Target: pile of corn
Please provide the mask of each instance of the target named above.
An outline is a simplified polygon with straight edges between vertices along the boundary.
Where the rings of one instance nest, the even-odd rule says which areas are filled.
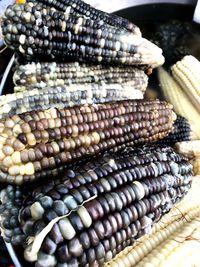
[[[184,156],[176,152],[171,146],[178,142],[191,140],[194,129],[186,119],[176,115],[171,104],[164,101],[144,101],[143,96],[147,87],[148,77],[153,68],[163,65],[164,60],[161,49],[141,36],[139,28],[127,20],[102,12],[79,0],[45,0],[34,1],[30,0],[23,4],[17,4],[8,7],[5,13],[2,26],[5,42],[16,54],[20,62],[27,62],[15,66],[14,81],[14,93],[0,97],[0,182],[4,188],[0,194],[0,225],[1,233],[5,241],[14,245],[23,246],[27,266],[32,262],[35,267],[64,267],[71,266],[94,267],[107,265],[112,266],[132,266],[137,263],[142,266],[149,262],[156,267],[163,258],[163,267],[166,262],[165,257],[170,259],[174,247],[179,254],[182,247],[170,240],[179,234],[176,229],[186,231],[188,226],[199,226],[196,220],[198,209],[190,195],[172,213],[183,207],[183,212],[191,215],[191,222],[178,222],[175,216],[164,215],[185,197],[192,185],[193,175],[192,165]],[[158,245],[167,240],[169,249],[153,260]],[[170,224],[162,235],[162,223],[156,223],[165,219]],[[153,230],[154,241],[147,242],[145,236]],[[199,248],[194,244],[193,254]],[[147,261],[144,256],[152,252]],[[114,257],[125,249],[113,262]],[[188,211],[191,204],[193,211]]]

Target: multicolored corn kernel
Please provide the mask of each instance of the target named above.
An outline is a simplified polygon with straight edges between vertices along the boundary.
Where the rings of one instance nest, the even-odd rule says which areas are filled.
[[[70,13],[70,9],[64,12],[55,9],[50,7],[46,7],[35,2],[22,5],[14,5],[7,8],[2,25],[4,39],[8,47],[24,56],[28,59],[37,58],[41,61],[49,60],[58,61],[75,60],[89,62],[108,64],[143,66],[152,67],[156,67],[164,63],[164,58],[162,55],[162,50],[149,41],[127,30],[117,27],[111,26],[101,21],[96,21],[84,16],[81,16],[76,13]]]
[[[94,105],[78,106],[70,108],[54,108],[46,110],[34,111],[11,116],[0,122],[0,129],[1,133],[0,140],[0,177],[2,182],[18,184],[39,179],[58,174],[66,165],[111,149],[117,150],[120,146],[130,143],[135,146],[157,141],[168,135],[172,129],[176,115],[172,110],[172,106],[166,102],[154,101],[134,101],[129,100],[113,103]]]

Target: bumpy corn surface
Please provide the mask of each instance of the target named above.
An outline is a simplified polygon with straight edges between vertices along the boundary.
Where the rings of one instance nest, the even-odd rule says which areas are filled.
[[[96,9],[91,6],[83,1],[79,0],[37,0],[39,1],[36,1],[41,3],[45,6],[53,7],[60,11],[67,12],[74,14],[82,15],[90,18],[95,21],[97,21],[100,23],[106,23],[113,26],[124,28],[130,31],[134,32],[134,34],[141,35],[140,29],[135,25],[126,19],[121,17],[119,17],[113,14],[109,14],[102,11]],[[33,0],[29,0],[27,2],[34,2]]]
[[[159,74],[159,80],[161,85],[161,89],[164,94],[166,100],[170,102],[173,106],[176,113],[184,117],[189,121],[192,126],[192,128],[197,138],[200,138],[200,124],[198,123],[200,120],[200,114],[196,108],[193,105],[183,90],[175,80],[167,72],[161,67],[158,72]]]
[[[13,77],[13,81],[15,85],[14,90],[15,92],[34,89],[35,88],[39,88],[61,86],[65,85],[76,84],[79,86],[82,84],[91,84],[89,83],[98,84],[109,84],[113,85],[119,84],[123,86],[130,86],[130,88],[144,92],[146,89],[148,80],[147,76],[144,71],[136,68],[130,67],[112,67],[100,65],[82,64],[77,62],[75,63],[55,63],[57,62],[49,63],[38,63],[33,62],[26,64],[17,66]]]
[[[193,140],[191,141],[179,142],[175,144],[175,149],[176,149],[178,153],[182,154],[187,157],[191,159],[195,157],[200,157],[200,140]]]
[[[143,95],[144,93],[140,90],[141,88],[134,87],[130,85],[112,84],[108,84],[103,83],[99,84],[76,84],[57,86],[50,87],[46,87],[42,89],[37,89],[22,91],[29,88],[20,87],[20,92],[0,96],[0,118],[5,118],[13,115],[31,111],[52,108],[59,108],[70,107],[78,105],[103,103],[128,99],[143,99]]]
[[[47,110],[33,111],[12,116],[0,122],[0,129],[1,133],[0,140],[0,177],[2,182],[22,184],[23,182],[30,181],[40,178],[54,175],[59,172],[68,164],[113,148],[115,149],[119,146],[130,143],[134,146],[157,141],[167,136],[172,129],[176,116],[172,109],[171,105],[165,102],[155,101],[130,101],[125,101],[106,104],[80,106],[62,109],[54,108]]]
[[[140,267],[170,266],[181,266],[179,267],[188,266],[199,266],[199,257],[197,257],[199,250],[199,231],[200,227],[199,223],[200,203],[199,191],[200,189],[200,181],[197,176],[193,183],[193,185],[187,196],[175,207],[167,214],[163,216],[159,222],[155,224],[150,235],[143,236],[134,243],[134,245],[127,248],[119,254],[111,261],[105,265],[106,267],[110,266],[115,267],[131,267],[135,266]]]
[[[92,266],[96,263],[101,266],[108,261],[127,246],[132,244],[134,240],[149,232],[154,222],[159,220],[164,213],[169,211],[187,192],[191,186],[192,178],[192,167],[183,157],[175,153],[172,148],[147,147],[142,149],[129,148],[118,153],[107,155],[76,168],[66,171],[62,178],[50,182],[36,189],[24,202],[19,215],[20,225],[26,237],[35,237],[54,219],[60,216],[67,215],[59,220],[45,237],[35,259],[30,253],[30,245],[25,250],[25,256],[28,261],[37,261],[36,266],[56,266],[60,264],[74,264],[74,266]]]
[[[176,120],[174,124],[174,128],[170,134],[162,140],[158,141],[158,144],[160,144],[172,146],[176,143],[178,142],[185,141],[189,141],[192,135],[191,128],[190,124],[189,124],[188,120],[183,117],[178,115]]]
[[[70,13],[70,10],[62,12],[49,7],[45,7],[37,3],[28,3],[24,5],[13,5],[6,10],[2,26],[5,42],[10,48],[29,59],[34,58],[41,60],[63,60],[65,61],[70,59],[89,62],[99,62],[107,64],[117,64],[155,67],[163,64],[164,58],[162,55],[162,50],[152,43],[141,37],[121,28],[108,25],[77,14]]]
[[[196,108],[200,114],[200,63],[195,57],[191,56],[186,56],[181,60],[179,61],[171,67],[172,73],[172,74],[175,79],[179,84],[190,100]]]

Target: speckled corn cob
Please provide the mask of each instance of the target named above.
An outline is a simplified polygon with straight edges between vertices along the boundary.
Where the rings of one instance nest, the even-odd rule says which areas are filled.
[[[69,12],[72,14],[76,14],[80,15],[85,16],[93,20],[103,24],[104,23],[108,24],[112,26],[124,28],[128,30],[133,32],[138,35],[141,35],[140,29],[135,25],[126,19],[121,17],[119,17],[113,14],[109,14],[102,11],[96,9],[91,6],[83,1],[79,0],[53,0],[55,1],[49,0],[40,0],[36,1],[39,2],[43,4],[43,6],[47,6],[56,8],[58,10],[65,12]],[[29,0],[26,2],[34,2],[33,0]]]
[[[49,7],[44,7],[36,3],[30,3],[23,5],[13,5],[6,10],[2,27],[5,41],[8,46],[15,51],[19,52],[28,59],[37,58],[40,60],[66,60],[70,59],[88,62],[101,62],[107,64],[117,64],[155,67],[163,64],[164,60],[161,49],[147,40],[126,30],[93,20],[89,18],[75,14],[71,14],[69,9],[65,13]]]
[[[192,135],[191,127],[187,119],[178,115],[176,120],[174,124],[174,128],[170,134],[166,137],[158,142],[158,144],[162,145],[166,145],[173,146],[175,143],[183,141],[189,141]]]
[[[175,153],[172,148],[147,147],[142,149],[129,148],[118,154],[107,155],[72,170],[68,170],[62,178],[49,182],[35,190],[24,202],[19,217],[21,226],[26,236],[37,236],[46,225],[59,216],[69,215],[60,219],[46,235],[37,255],[30,253],[30,245],[25,249],[25,258],[30,261],[37,261],[36,266],[54,266],[58,264],[65,264],[74,263],[74,266],[94,266],[95,263],[102,267],[104,262],[108,261],[125,247],[130,244],[140,236],[150,231],[153,222],[158,221],[162,215],[170,210],[172,206],[186,194],[191,185],[192,177],[192,167],[183,157]]]
[[[3,189],[0,194],[0,202],[1,200],[0,209],[0,223],[1,235],[7,243],[11,243],[14,245],[22,245],[25,241],[25,236],[20,227],[18,219],[19,211],[21,209],[24,197],[24,196],[20,188],[12,188],[14,187],[9,185],[6,189]]]
[[[20,114],[24,112],[28,112],[34,110],[38,110],[52,108],[54,107],[59,108],[70,107],[78,105],[102,103],[107,102],[123,100],[128,99],[143,99],[143,92],[139,89],[137,87],[135,88],[129,85],[113,84],[83,84],[67,85],[52,87],[46,87],[42,89],[34,89],[29,91],[23,91],[24,88],[21,88],[23,92],[17,92],[17,93],[0,96],[0,118],[5,118],[16,114]]]
[[[198,111],[200,114],[200,63],[195,57],[191,56],[186,56],[181,60],[179,61],[171,67],[173,77],[174,77],[188,97],[194,106]]]
[[[133,246],[130,246],[118,255],[111,261],[104,266],[109,267],[135,267],[133,266],[141,267],[170,266],[181,266],[179,267],[188,266],[199,266],[196,256],[199,250],[199,227],[200,199],[199,195],[200,185],[199,178],[193,180],[193,185],[187,196],[174,208],[167,214],[163,216],[159,222],[155,224],[150,235],[144,236],[137,240]],[[187,251],[183,250],[187,242],[188,245]],[[188,252],[194,254],[188,257]]]
[[[172,109],[171,105],[165,102],[155,101],[127,101],[129,100],[114,103],[74,107],[61,109],[57,108],[53,108],[48,110],[34,111],[12,116],[0,122],[0,130],[1,134],[0,139],[0,177],[2,182],[21,184],[26,181],[32,181],[39,178],[55,175],[60,171],[68,164],[113,148],[130,142],[133,146],[157,141],[167,136],[172,129],[176,116]]]
[[[175,80],[167,72],[161,67],[158,72],[159,80],[161,85],[161,89],[164,94],[166,100],[173,104],[174,109],[176,113],[184,117],[189,121],[192,126],[192,128],[198,139],[199,137],[200,139],[200,124],[198,123],[200,120],[200,114],[190,101],[185,93]]]
[[[112,67],[100,65],[83,64],[75,63],[37,63],[33,62],[25,65],[19,65],[16,70],[13,77],[13,81],[15,85],[14,90],[16,92],[18,91],[29,90],[37,88],[51,87],[75,84],[78,86],[81,84],[88,84],[92,83],[96,84],[100,83],[113,84],[119,84],[123,86],[129,86],[135,89],[139,90],[143,92],[146,90],[148,79],[146,74],[141,70],[136,68],[130,67]]]

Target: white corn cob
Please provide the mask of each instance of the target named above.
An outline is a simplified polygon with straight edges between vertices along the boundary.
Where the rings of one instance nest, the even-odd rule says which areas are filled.
[[[158,70],[158,74],[161,87],[161,89],[164,95],[166,100],[172,104],[176,113],[188,119],[192,126],[192,128],[195,133],[197,138],[200,138],[200,124],[197,122],[200,122],[200,114],[190,101],[185,93],[176,81],[170,75],[170,74],[161,67]]]
[[[128,247],[114,258],[113,260],[106,264],[106,266],[117,267],[135,267],[133,266],[142,267],[152,267],[161,266],[163,267],[174,266],[184,267],[199,266],[200,261],[197,255],[200,250],[200,241],[199,243],[200,235],[200,197],[199,193],[200,187],[200,176],[194,180],[192,188],[187,196],[174,208],[167,214],[154,226],[150,235],[146,235],[135,242],[133,246]]]
[[[199,112],[200,112],[200,62],[194,57],[190,55],[191,56],[186,56],[180,61],[179,61],[171,67],[173,77],[176,80],[183,90],[186,93],[190,100]]]
[[[182,154],[190,159],[193,159],[195,157],[200,157],[200,140],[192,140],[194,141],[189,141],[179,142],[175,144],[175,149],[176,149],[178,153]]]

